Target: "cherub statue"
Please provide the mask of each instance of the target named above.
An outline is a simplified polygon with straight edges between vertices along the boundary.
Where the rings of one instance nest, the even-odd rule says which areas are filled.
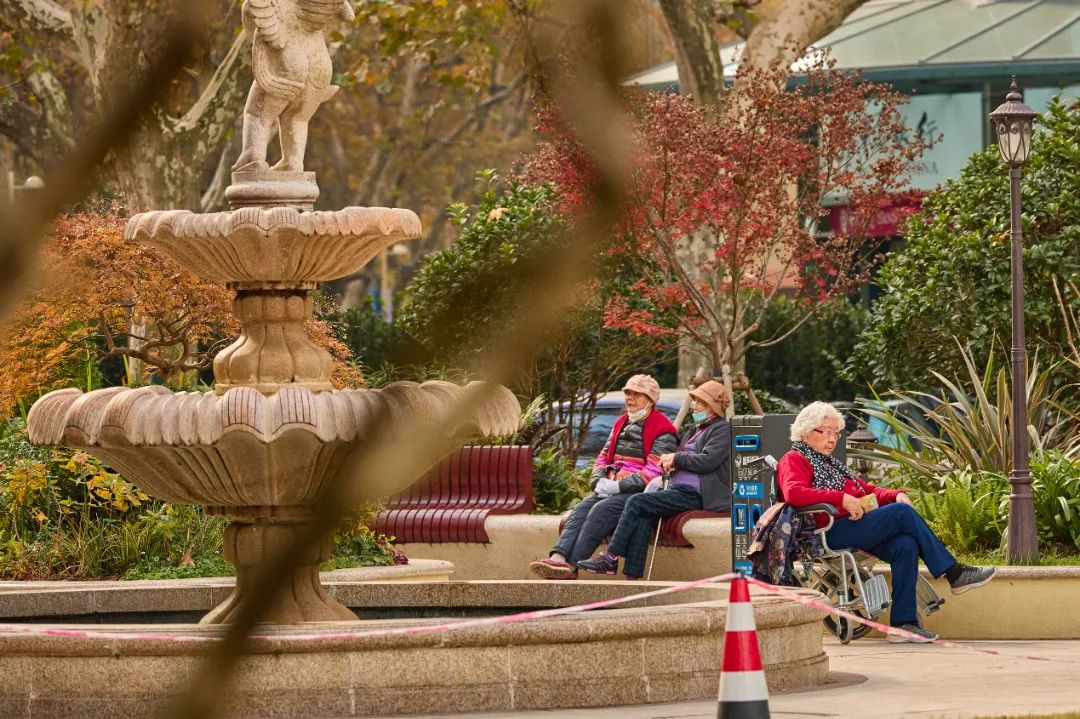
[[[244,0],[242,15],[245,32],[252,42],[252,63],[255,79],[249,93],[244,112],[242,152],[232,169],[236,171],[268,170],[303,172],[309,120],[321,103],[333,96],[339,87],[331,85],[332,66],[323,31],[334,21],[352,21],[354,14],[348,0]],[[266,153],[275,121],[279,123],[281,159],[273,168],[267,168]]]

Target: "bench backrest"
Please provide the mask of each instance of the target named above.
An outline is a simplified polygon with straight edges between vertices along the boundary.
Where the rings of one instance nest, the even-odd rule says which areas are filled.
[[[532,493],[533,476],[531,446],[467,446],[455,452],[435,466],[419,481],[387,502],[387,509],[434,508],[470,508],[505,509],[523,513],[531,512],[533,508]]]

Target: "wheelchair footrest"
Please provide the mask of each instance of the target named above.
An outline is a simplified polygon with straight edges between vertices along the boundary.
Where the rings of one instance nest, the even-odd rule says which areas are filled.
[[[869,618],[875,618],[886,610],[892,602],[885,577],[881,575],[876,575],[863,581],[863,602]]]
[[[917,597],[917,602],[921,611],[926,615],[934,613],[945,603],[945,599],[938,595],[930,583],[924,577],[920,575],[917,581],[916,593]]]

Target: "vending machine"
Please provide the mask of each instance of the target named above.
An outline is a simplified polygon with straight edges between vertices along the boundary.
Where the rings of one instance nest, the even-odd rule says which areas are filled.
[[[730,476],[732,485],[731,514],[733,570],[750,574],[751,564],[745,559],[752,537],[755,524],[767,508],[777,500],[775,471],[766,458],[780,459],[791,448],[790,427],[796,415],[790,414],[769,415],[740,415],[731,418],[732,443]],[[845,461],[845,443],[841,437],[833,454],[840,460]]]

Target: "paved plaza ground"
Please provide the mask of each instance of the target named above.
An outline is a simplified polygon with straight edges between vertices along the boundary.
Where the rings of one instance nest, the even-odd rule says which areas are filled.
[[[927,719],[972,719],[976,717],[1043,714],[1080,709],[1080,641],[1024,641],[968,642],[969,646],[997,650],[1004,656],[994,656],[940,647],[888,643],[882,639],[867,638],[845,646],[826,638],[833,683],[824,688],[772,696],[770,704],[772,719],[801,719],[820,717],[851,719],[885,719],[920,716]],[[714,701],[584,710],[535,711],[475,715],[484,719],[548,719],[715,719],[717,706]],[[582,682],[603,682],[602,668],[582,667]],[[1043,656],[1056,661],[1035,661],[1021,656]]]

